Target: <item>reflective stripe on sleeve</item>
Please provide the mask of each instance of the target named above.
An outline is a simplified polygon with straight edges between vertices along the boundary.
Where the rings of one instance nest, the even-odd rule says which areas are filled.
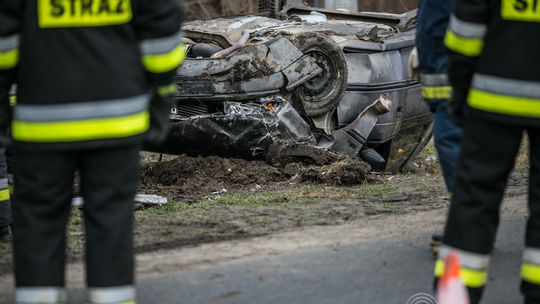
[[[90,288],[88,292],[88,299],[90,303],[100,304],[111,303],[135,304],[136,292],[134,286],[123,286],[119,287]]]
[[[525,281],[533,284],[540,285],[540,249],[536,248],[529,247],[524,250],[523,258],[523,262],[521,268],[521,278]]]
[[[446,73],[443,73],[439,74],[421,74],[420,77],[421,84],[427,86],[445,86],[449,85],[449,82],[448,77]]]
[[[442,73],[440,74],[421,74],[420,79],[422,86],[422,96],[426,99],[449,99],[452,93],[452,89],[449,83],[447,74]]]
[[[483,49],[483,38],[469,38],[461,37],[453,32],[449,30],[446,34],[445,39],[445,45],[451,50],[457,53],[467,56],[472,57],[476,57],[480,55]]]
[[[144,40],[140,43],[141,52],[145,55],[156,54],[161,54],[168,53],[175,49],[179,45],[181,44],[182,40],[182,34],[179,32],[171,36],[160,38]]]
[[[0,37],[0,69],[10,69],[15,67],[18,63],[19,57],[19,53],[18,49],[19,45],[19,35],[13,35],[8,37]]]
[[[487,31],[487,25],[462,20],[453,15],[450,17],[450,23],[445,39],[445,43],[448,48],[453,51],[469,57],[475,57],[481,54],[483,47],[483,39]]]
[[[0,190],[0,203],[6,202],[9,201],[10,197],[10,192],[9,187],[8,189],[4,189]]]
[[[149,123],[148,103],[149,99],[148,94],[124,99],[57,105],[17,105],[14,110],[14,119],[12,125],[12,135],[15,140],[25,142],[63,142],[93,140],[128,137],[143,133],[148,129]]]
[[[63,288],[49,287],[18,287],[15,291],[15,303],[26,303],[65,303],[67,298],[65,290]]]
[[[423,86],[421,90],[423,98],[428,99],[448,99],[451,97],[452,93],[452,87],[450,86]]]
[[[4,179],[0,179],[0,203],[8,201],[10,198],[10,193],[9,189],[8,178],[2,178]]]
[[[448,246],[442,246],[440,251],[438,260],[436,261],[434,273],[436,277],[440,277],[444,274],[445,268],[445,258],[448,253],[453,252],[458,254],[460,261],[460,277],[466,287],[477,288],[484,286],[486,284],[488,277],[488,269],[490,258],[488,255],[484,255],[462,251]]]
[[[171,36],[162,38],[144,40],[140,43],[140,47],[142,54],[142,62],[147,71],[154,73],[161,73],[168,72],[177,68],[182,63],[186,56],[185,51],[185,47],[181,40],[181,33],[177,33]]]
[[[9,184],[8,178],[7,177],[5,178],[1,178],[0,181],[0,190],[3,189],[7,189]]]
[[[487,26],[484,24],[475,23],[461,20],[452,14],[450,17],[450,23],[449,28],[456,34],[462,37],[475,38],[483,38],[487,31]]]
[[[9,100],[10,106],[14,106],[16,103],[16,99],[17,85],[15,84],[11,86],[9,93]]]

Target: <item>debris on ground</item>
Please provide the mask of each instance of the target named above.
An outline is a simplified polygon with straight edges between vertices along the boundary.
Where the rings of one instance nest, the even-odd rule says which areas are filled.
[[[363,161],[353,158],[346,158],[342,160],[326,166],[319,167],[313,166],[307,169],[308,171],[301,172],[301,178],[305,181],[321,182],[336,185],[355,185],[364,183],[367,179],[367,175],[371,170],[370,165]]]
[[[137,194],[134,199],[135,206],[134,208],[138,210],[145,207],[156,206],[161,206],[168,203],[167,198],[157,195],[141,194]],[[82,208],[84,207],[84,198],[79,196],[73,198],[71,204],[73,207]]]

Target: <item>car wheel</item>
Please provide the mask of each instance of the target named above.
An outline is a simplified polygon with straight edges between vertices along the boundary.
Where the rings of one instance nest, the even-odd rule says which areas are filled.
[[[345,92],[347,84],[347,68],[345,56],[339,45],[329,38],[322,34],[318,33],[302,33],[293,37],[293,43],[305,54],[307,54],[316,59],[317,64],[323,69],[323,72],[307,81],[302,85],[293,91],[293,98],[301,102],[304,106],[306,114],[310,117],[317,117],[333,111],[341,100]]]

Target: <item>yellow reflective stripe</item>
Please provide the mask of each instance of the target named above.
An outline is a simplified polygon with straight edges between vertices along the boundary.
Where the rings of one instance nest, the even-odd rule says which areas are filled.
[[[488,272],[486,271],[468,269],[464,268],[460,268],[460,277],[466,287],[477,288],[484,286],[486,284],[488,277]]]
[[[9,189],[3,189],[1,190],[0,191],[0,202],[6,201],[10,199],[10,193]]]
[[[170,71],[177,68],[184,60],[186,56],[185,51],[185,44],[180,44],[175,48],[171,52],[163,54],[155,54],[143,55],[142,60],[143,64],[147,71],[154,73],[161,73]]]
[[[521,267],[521,278],[525,281],[533,284],[540,285],[540,266],[533,264],[527,263],[523,263]]]
[[[161,96],[166,96],[171,95],[177,92],[177,88],[176,84],[169,84],[171,85],[162,86],[157,88],[157,93]]]
[[[502,114],[511,115],[523,116],[527,117],[540,118],[540,99],[529,98],[501,95],[478,90],[473,88],[469,91],[468,102],[469,106],[476,109]]]
[[[464,285],[468,287],[476,288],[484,286],[486,284],[488,276],[488,272],[487,271],[467,269],[468,268],[460,268],[460,277]],[[443,259],[438,259],[435,264],[434,273],[435,277],[439,278],[443,276],[445,269],[445,263]]]
[[[422,89],[422,96],[427,99],[448,99],[451,97],[452,91],[452,87],[450,86],[423,86]]]
[[[438,259],[435,264],[434,271],[434,276],[438,278],[442,277],[442,276],[444,273],[445,267],[445,263],[443,259]]]
[[[15,120],[12,124],[12,135],[15,140],[27,142],[39,142],[43,143],[50,142],[65,142],[127,137],[137,135],[147,131],[149,124],[149,114],[147,111],[127,116],[79,121],[49,122],[28,122]]]
[[[0,69],[10,69],[15,67],[18,63],[19,57],[19,53],[18,49],[14,49],[6,52],[0,52]]]
[[[467,38],[461,37],[449,30],[448,30],[445,37],[445,45],[451,50],[460,54],[471,57],[475,57],[480,55],[483,49],[483,38]]]
[[[16,97],[17,96],[13,95],[9,97],[9,101],[11,107],[12,106],[16,105]]]

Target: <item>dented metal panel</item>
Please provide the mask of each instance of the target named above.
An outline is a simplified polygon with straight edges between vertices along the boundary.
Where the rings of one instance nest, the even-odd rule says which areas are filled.
[[[290,91],[299,86],[306,81],[310,79],[323,72],[323,71],[317,64],[316,60],[309,56],[303,56],[303,57],[283,70],[283,73],[287,79],[287,84],[286,89]]]

